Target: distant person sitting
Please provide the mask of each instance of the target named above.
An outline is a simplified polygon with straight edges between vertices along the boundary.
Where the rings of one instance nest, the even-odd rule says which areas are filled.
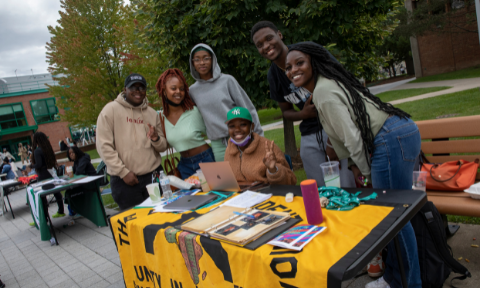
[[[59,144],[61,152],[62,151],[66,151],[68,150],[68,146],[62,139]]]
[[[272,184],[289,185],[295,185],[297,181],[296,177],[285,158],[284,153],[274,143],[254,132],[254,124],[252,121],[252,117],[248,109],[241,107],[235,107],[228,112],[226,121],[230,138],[225,154],[224,161],[228,161],[238,182],[246,181],[251,182],[259,181]]]
[[[96,170],[91,163],[91,159],[89,155],[90,154],[86,154],[77,147],[70,147],[68,150],[67,156],[69,160],[69,161],[74,162],[72,169],[74,174],[77,175],[87,175],[91,176],[93,175],[97,175]]]
[[[15,174],[12,170],[11,164],[9,162],[8,158],[4,158],[6,159],[3,159],[3,167],[1,171],[1,174],[7,174],[6,177],[7,180],[14,179],[15,179]]]

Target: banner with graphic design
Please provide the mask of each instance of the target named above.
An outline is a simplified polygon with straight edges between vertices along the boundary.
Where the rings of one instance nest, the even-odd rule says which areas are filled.
[[[177,288],[224,287],[235,288],[258,287],[326,287],[330,268],[346,255],[380,223],[388,218],[394,208],[382,206],[362,205],[350,211],[337,211],[323,210],[324,222],[320,225],[328,227],[300,251],[287,250],[266,244],[255,250],[251,250],[175,229],[179,225],[211,210],[212,207],[196,211],[179,214],[169,213],[153,213],[153,209],[133,209],[110,217],[111,228],[120,256],[126,287]],[[303,219],[296,225],[307,224],[305,211],[302,197],[295,197],[292,203],[285,202],[285,197],[274,196],[254,208],[261,210],[288,212],[294,218]]]

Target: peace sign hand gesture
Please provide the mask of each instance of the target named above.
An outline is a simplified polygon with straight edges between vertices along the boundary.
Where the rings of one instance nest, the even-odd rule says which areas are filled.
[[[263,159],[263,162],[265,166],[266,166],[270,173],[275,173],[277,169],[276,166],[276,164],[277,160],[273,150],[274,141],[272,140],[269,146],[268,141],[267,139],[265,142],[265,155]]]
[[[157,133],[155,133],[155,127],[151,126],[148,122],[149,131],[147,133],[147,138],[148,138],[154,142],[156,142],[157,141],[159,137]]]

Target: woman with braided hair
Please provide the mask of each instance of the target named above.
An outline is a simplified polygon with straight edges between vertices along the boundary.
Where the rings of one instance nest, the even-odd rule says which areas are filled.
[[[33,142],[32,144],[34,151],[31,157],[31,168],[34,168],[38,176],[38,182],[46,179],[52,178],[52,176],[48,170],[49,169],[56,169],[58,165],[50,142],[49,141],[47,136],[42,132],[36,132],[33,136]],[[64,207],[62,194],[59,192],[54,193],[58,207],[58,212],[51,217],[53,218],[65,217],[64,211]]]
[[[206,135],[206,128],[202,117],[190,96],[188,86],[182,72],[177,68],[166,70],[159,78],[156,84],[156,88],[159,96],[162,100],[163,108],[163,115],[161,118],[164,124],[165,134],[168,144],[181,154],[181,158],[177,167],[183,179],[187,178],[194,174],[200,168],[199,163],[211,162],[215,161],[214,155],[212,149],[205,141],[203,135]]]
[[[286,74],[295,86],[304,88],[313,93],[313,101],[318,112],[319,119],[326,132],[333,147],[340,159],[348,159],[349,167],[354,173],[356,180],[366,178],[373,184],[373,188],[384,189],[411,189],[412,183],[414,161],[420,150],[420,135],[417,127],[408,114],[388,103],[384,103],[377,97],[371,94],[369,90],[361,85],[359,81],[339,63],[332,61],[326,49],[308,42],[303,42],[291,46],[286,59]],[[405,272],[409,287],[421,287],[420,272],[415,235],[411,223],[407,224],[398,234]],[[367,288],[386,287],[401,287],[400,274],[393,241],[387,245],[389,252],[385,264],[385,273],[383,277],[366,285]]]

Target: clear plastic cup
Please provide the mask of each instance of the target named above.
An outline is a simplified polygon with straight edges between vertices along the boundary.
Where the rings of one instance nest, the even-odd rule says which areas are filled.
[[[160,183],[156,182],[146,186],[148,192],[151,199],[153,203],[156,203],[161,201],[161,198],[159,184]]]
[[[198,175],[201,186],[203,192],[209,192],[210,190],[210,188],[203,173],[201,169],[200,169],[196,171],[197,177]]]
[[[327,162],[320,164],[323,173],[325,185],[327,188],[328,186],[335,187],[339,187],[340,189],[340,181],[339,166],[339,162],[337,161],[330,161],[332,162]]]
[[[425,192],[426,190],[426,183],[427,173],[429,172],[421,171],[414,171],[413,174],[413,178],[412,189],[415,190],[420,190]]]

